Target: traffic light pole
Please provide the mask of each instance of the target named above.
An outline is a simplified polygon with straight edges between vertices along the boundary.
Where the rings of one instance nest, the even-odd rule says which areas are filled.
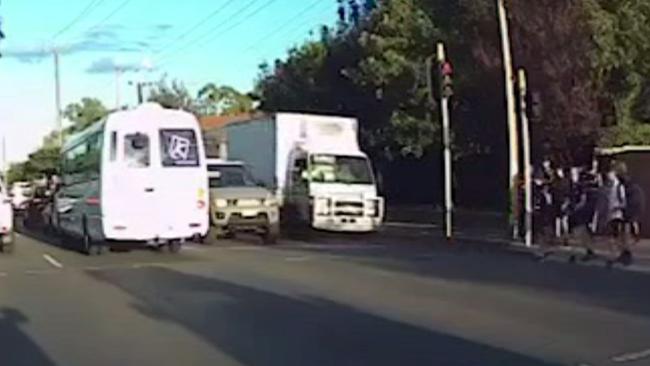
[[[523,150],[524,178],[525,200],[525,245],[531,248],[533,239],[533,223],[532,216],[533,212],[532,181],[531,147],[530,136],[529,119],[527,113],[527,103],[526,98],[528,93],[527,86],[527,79],[525,69],[520,69],[518,77],[519,85],[519,97],[521,116],[520,115]]]
[[[516,108],[514,84],[515,79],[513,70],[510,39],[505,0],[497,0],[497,4],[502,44],[504,73],[505,77],[505,90],[507,109],[507,118],[509,141],[509,179],[510,207],[512,233],[515,240],[519,235],[518,183],[517,183],[519,176],[519,159],[518,136]]]
[[[452,167],[451,146],[450,127],[449,104],[449,95],[442,89],[441,96],[441,103],[440,103],[442,122],[443,144],[444,174],[444,194],[445,210],[444,214],[445,236],[447,240],[451,240],[453,235],[453,213],[452,178]],[[437,57],[439,65],[445,65],[446,60],[444,43],[438,43],[437,48]]]

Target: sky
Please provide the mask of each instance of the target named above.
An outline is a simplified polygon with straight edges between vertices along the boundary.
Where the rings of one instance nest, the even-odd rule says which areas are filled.
[[[260,63],[282,57],[289,48],[310,37],[317,37],[319,25],[333,23],[336,16],[337,0],[12,0],[1,0],[0,5],[1,26],[6,38],[0,44],[0,134],[6,140],[6,158],[8,162],[22,161],[39,146],[43,137],[56,127],[56,116],[53,49],[59,53],[60,75],[63,107],[84,97],[98,97],[108,108],[114,108],[117,103],[135,105],[136,92],[132,82],[180,79],[194,93],[207,82],[233,86],[242,91],[249,91],[253,86]],[[117,76],[116,68],[124,71]]]

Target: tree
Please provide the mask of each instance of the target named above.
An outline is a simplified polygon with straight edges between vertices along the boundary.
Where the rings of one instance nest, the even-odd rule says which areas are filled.
[[[72,134],[83,130],[107,115],[109,112],[107,108],[103,105],[101,101],[95,98],[82,98],[80,102],[70,104],[64,109],[63,116],[72,122],[73,124],[65,130],[66,134]]]
[[[151,88],[148,101],[157,103],[165,108],[174,109],[181,109],[198,115],[196,102],[182,82],[175,80],[169,84],[164,79],[159,81],[156,85]]]
[[[200,106],[201,114],[206,115],[218,114],[221,115],[234,115],[251,112],[254,108],[253,104],[254,102],[251,96],[241,93],[234,88],[229,86],[218,86],[213,83],[208,83],[198,91],[198,103]]]

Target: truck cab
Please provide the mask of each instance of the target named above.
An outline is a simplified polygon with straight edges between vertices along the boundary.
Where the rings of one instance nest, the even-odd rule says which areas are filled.
[[[290,211],[294,213],[294,217],[307,222],[313,229],[343,232],[367,232],[376,231],[382,223],[384,212],[384,203],[382,198],[378,196],[375,180],[370,161],[366,155],[360,152],[344,154],[333,151],[307,151],[299,149],[292,154],[290,176],[286,178],[288,183],[285,195],[285,203],[291,207]]]

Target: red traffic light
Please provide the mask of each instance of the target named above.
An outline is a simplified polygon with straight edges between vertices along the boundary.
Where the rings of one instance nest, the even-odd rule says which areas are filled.
[[[449,76],[453,74],[453,67],[451,63],[449,62],[445,62],[442,66],[441,71],[442,75],[447,76]]]

